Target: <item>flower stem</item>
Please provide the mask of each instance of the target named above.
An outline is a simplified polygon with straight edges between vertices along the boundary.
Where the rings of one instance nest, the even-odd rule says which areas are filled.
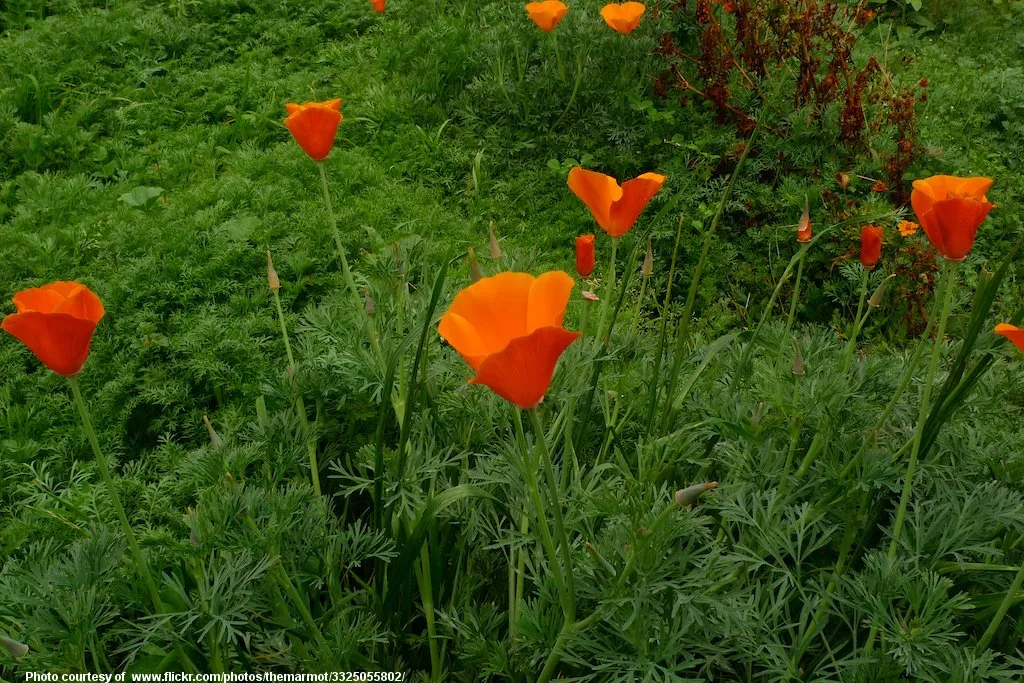
[[[853,328],[845,351],[842,366],[842,372],[846,372],[849,368],[856,346],[856,342],[864,322],[866,315],[862,318],[867,292],[868,279],[870,271],[866,268],[862,268],[859,302]]]
[[[1024,581],[1024,565],[1022,565],[1016,575],[1012,584],[998,608],[986,630],[977,644],[976,651],[979,655],[985,650],[998,629],[1006,613],[1013,602]]]
[[[913,485],[913,478],[915,473],[921,442],[929,408],[931,391],[941,352],[946,323],[950,313],[953,293],[955,289],[957,272],[956,262],[945,261],[942,270],[943,288],[943,302],[930,364],[925,380],[921,401],[918,421],[913,440],[913,444],[893,529],[888,555],[890,560],[895,557]]]
[[[163,604],[152,575],[139,547],[134,533],[129,523],[115,486],[109,467],[108,461],[100,448],[90,417],[89,412],[80,390],[77,375],[73,375],[68,377],[76,405],[107,489],[135,562],[157,611],[163,611]]]
[[[608,274],[605,299],[601,302],[602,306],[600,321],[595,335],[600,339],[604,337],[604,330],[612,300],[615,298],[615,282],[617,251],[619,237],[612,237],[612,244],[610,264],[610,269]]]

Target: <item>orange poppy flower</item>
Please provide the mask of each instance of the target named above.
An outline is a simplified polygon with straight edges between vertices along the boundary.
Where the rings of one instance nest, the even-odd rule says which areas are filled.
[[[661,188],[667,177],[654,173],[646,173],[634,179],[627,181],[620,187],[617,181],[608,175],[576,167],[570,171],[568,178],[568,186],[590,209],[594,217],[602,229],[612,237],[620,237],[632,228],[640,214],[652,198]]]
[[[911,202],[920,223],[929,239],[944,258],[953,261],[963,260],[972,248],[977,230],[994,205],[988,202],[985,194],[994,181],[984,177],[963,178],[945,175],[937,175],[926,179],[914,181]]]
[[[308,102],[301,105],[293,103],[286,104],[287,116],[284,123],[304,151],[315,161],[322,161],[328,156],[333,146],[337,130],[342,118],[340,111],[341,99],[333,99],[322,103]]]
[[[575,240],[576,250],[576,268],[579,275],[583,278],[589,277],[592,273],[595,267],[595,235],[578,236]]]
[[[863,267],[870,270],[876,266],[880,258],[882,246],[883,230],[881,227],[873,225],[863,226],[861,233],[861,262]]]
[[[374,10],[379,14],[383,13],[385,10],[386,0],[370,0]]]
[[[897,225],[901,236],[905,237],[912,236],[916,234],[920,226],[916,223],[907,220],[903,220]]]
[[[551,32],[566,14],[569,7],[559,0],[545,0],[541,2],[529,2],[525,7],[530,18],[543,32]]]
[[[645,6],[638,2],[626,2],[621,4],[613,3],[606,4],[599,12],[609,27],[622,34],[630,34],[638,25],[645,10]]]
[[[550,385],[558,358],[581,334],[562,327],[565,310],[575,281],[563,271],[550,271],[536,278],[527,273],[505,272],[480,280],[458,293],[439,323],[439,332],[478,374],[469,383],[486,385],[503,398],[524,409],[530,409],[539,404]]]
[[[73,376],[80,372],[88,356],[92,335],[105,310],[98,297],[84,285],[74,282],[56,282],[43,287],[24,290],[14,295],[13,300],[18,313],[6,316],[0,324],[0,328],[8,332],[25,344],[40,361],[54,372],[63,376]]]
[[[801,243],[806,243],[811,241],[812,235],[812,224],[809,215],[809,206],[806,200],[802,215],[798,223],[797,234],[797,241]]]
[[[1024,351],[1024,330],[1011,324],[1001,323],[996,326],[994,330],[996,334],[1000,335],[1011,341],[1015,345],[1022,351]]]

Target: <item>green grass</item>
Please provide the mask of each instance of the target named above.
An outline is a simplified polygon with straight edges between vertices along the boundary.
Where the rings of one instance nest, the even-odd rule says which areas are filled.
[[[821,128],[783,96],[763,107],[766,126],[741,167],[696,289],[693,348],[680,347],[678,392],[666,397],[662,382],[676,357],[674,330],[708,229],[739,157],[735,127],[720,125],[701,101],[659,100],[650,90],[662,61],[653,51],[663,30],[693,41],[693,22],[649,11],[636,35],[619,37],[597,18],[598,1],[578,0],[557,31],[563,78],[550,42],[512,1],[392,1],[380,17],[364,2],[51,2],[5,2],[0,11],[0,302],[27,287],[70,278],[92,287],[107,307],[80,380],[104,450],[115,463],[119,494],[159,585],[164,611],[155,610],[114,517],[68,388],[8,334],[0,343],[0,631],[31,649],[17,662],[0,646],[0,680],[22,680],[25,671],[404,671],[414,680],[534,680],[556,649],[559,675],[575,680],[1013,681],[1024,675],[1019,589],[986,648],[977,647],[1024,560],[1021,356],[989,331],[1018,313],[1024,288],[1019,264],[1011,264],[972,356],[994,361],[922,458],[894,560],[887,553],[927,364],[904,320],[908,298],[895,289],[868,321],[851,369],[842,360],[858,297],[857,216],[886,216],[886,250],[871,287],[900,264],[913,277],[912,252],[896,233],[890,199],[855,182],[850,209],[825,202],[839,170],[878,178],[881,132],[863,150],[838,147],[831,108]],[[572,269],[572,239],[597,227],[564,182],[569,168],[580,161],[621,179],[654,169],[670,178],[619,250],[619,272],[631,274],[611,342],[599,350],[588,337],[566,352],[542,406],[572,548],[579,629],[565,634],[557,584],[530,513],[529,479],[510,406],[468,380],[469,367],[436,337],[436,320],[469,277],[464,251],[474,246],[486,271]],[[992,176],[994,209],[960,275],[935,393],[961,354],[980,272],[996,270],[1024,228],[1024,10],[1020,3],[942,7],[950,26],[919,32],[896,12],[867,26],[854,53],[859,64],[875,53],[900,86],[929,79],[918,113],[922,154],[907,180],[937,173]],[[344,121],[326,168],[350,264],[374,301],[383,359],[365,342],[363,309],[346,291],[315,168],[282,126],[285,102],[343,98]],[[807,252],[794,327],[788,330],[794,226],[808,195],[816,232],[850,217]],[[272,251],[298,371],[291,380],[265,268]],[[672,492],[706,480],[721,484],[694,509],[674,510]],[[639,267],[645,232],[653,237],[656,267],[641,304]],[[324,498],[313,495],[305,443],[317,443]],[[509,614],[509,570],[524,566],[523,601]],[[505,255],[500,265],[486,256],[488,222],[494,221]],[[908,367],[913,380],[885,423],[877,424]],[[121,198],[139,188],[161,188],[159,196],[139,207]],[[398,421],[387,397],[396,389],[413,406]],[[675,243],[679,243],[672,295],[661,310]],[[566,324],[576,330],[585,303],[574,294]],[[598,235],[598,277],[606,277],[608,240]],[[302,395],[311,427],[297,417],[292,390]],[[665,317],[669,352],[654,364]],[[570,404],[576,417],[572,441],[562,432]],[[793,377],[796,338],[807,374]],[[776,289],[765,327],[753,332]],[[660,419],[645,419],[653,394]]]

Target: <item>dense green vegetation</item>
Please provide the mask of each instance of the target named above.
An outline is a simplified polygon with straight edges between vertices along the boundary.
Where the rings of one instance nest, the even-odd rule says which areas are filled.
[[[1023,675],[1020,567],[1024,562],[1024,432],[1020,353],[990,332],[996,322],[1021,319],[1024,272],[1008,259],[1024,228],[1024,3],[889,3],[854,31],[853,64],[881,63],[865,99],[869,125],[861,142],[841,142],[841,102],[793,107],[797,72],[790,60],[748,89],[734,81],[735,106],[760,123],[755,137],[696,93],[655,87],[673,64],[700,90],[695,64],[663,54],[663,35],[694,57],[702,28],[692,7],[653,1],[635,34],[619,36],[600,21],[597,0],[578,0],[552,36],[538,31],[517,3],[500,0],[391,0],[381,16],[360,0],[295,2],[6,0],[0,6],[0,299],[55,280],[77,280],[97,293],[107,308],[80,381],[131,524],[160,588],[157,608],[133,560],[66,384],[7,334],[0,341],[0,634],[30,648],[0,647],[0,680],[22,680],[24,671],[404,671],[414,680],[535,680],[547,663],[568,680],[672,680],[1015,681]],[[437,319],[471,276],[466,250],[474,247],[484,272],[573,270],[573,237],[598,231],[597,291],[616,318],[609,342],[590,334],[565,353],[541,409],[570,541],[577,623],[568,629],[550,556],[543,551],[530,499],[537,434],[518,410],[469,380],[467,364],[437,339]],[[940,262],[923,234],[900,236],[910,181],[939,173],[993,178],[993,211],[957,276],[933,394],[942,410],[927,426],[904,525],[892,533],[934,344],[920,338],[936,304]],[[655,170],[669,179],[618,249],[618,280],[608,278],[609,241],[565,183],[577,163],[624,179]],[[315,167],[281,124],[285,103],[342,97],[344,118],[326,168],[348,260],[374,311],[349,296]],[[872,190],[895,143],[884,97],[901,88],[914,92],[917,153],[898,186]],[[867,293],[893,272],[887,294],[848,348],[861,293],[858,230],[871,221],[887,231],[882,261],[867,281]],[[291,373],[266,272],[266,251],[273,253],[296,369]],[[807,201],[817,237],[797,267],[795,225]],[[698,506],[677,507],[674,491],[714,480]],[[586,304],[576,287],[565,326],[579,330]],[[323,497],[312,489],[307,444],[315,444]],[[504,255],[489,257],[488,225],[493,222]],[[655,274],[639,274],[649,235]],[[693,277],[709,231],[702,278]],[[712,4],[729,34],[733,16]]]

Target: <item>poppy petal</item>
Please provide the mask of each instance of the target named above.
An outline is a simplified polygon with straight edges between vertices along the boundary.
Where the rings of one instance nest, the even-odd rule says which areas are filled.
[[[630,230],[648,203],[664,184],[666,177],[655,173],[646,173],[636,178],[625,182],[622,187],[622,197],[613,203],[610,210],[611,221],[615,228],[615,232],[609,233],[613,236],[621,236]]]
[[[1024,351],[1024,329],[1010,324],[1002,323],[995,327],[995,333],[1004,337],[1009,340],[1022,351]]]
[[[0,324],[0,328],[10,333],[27,346],[43,364],[58,374],[65,376],[75,375],[81,370],[88,356],[92,333],[96,327],[96,322],[63,313],[26,312],[7,316]]]
[[[485,355],[502,350],[513,339],[526,334],[527,315],[530,290],[535,278],[526,273],[505,272],[494,276],[483,278],[458,293],[439,324],[439,333],[453,345],[464,357],[477,355],[481,352]],[[449,321],[449,316],[459,316],[475,331],[479,342],[473,342],[458,331],[461,323]],[[464,352],[458,344],[466,344]]]
[[[962,260],[971,251],[978,228],[992,208],[990,204],[978,202],[977,200],[956,197],[936,202],[932,210],[936,223],[937,231],[941,236],[942,246],[936,245],[944,257],[951,260]]]
[[[77,286],[77,291],[73,291],[53,312],[58,313],[65,313],[81,319],[91,320],[95,324],[101,320],[105,313],[103,305],[98,296],[84,286],[76,283],[68,283]]]
[[[568,346],[581,336],[579,332],[572,332],[559,327],[542,327],[526,336],[514,339],[501,351],[487,357],[481,365],[477,375],[469,383],[486,385],[503,398],[524,409],[530,409],[539,404],[550,385],[558,359]]]
[[[315,161],[321,161],[328,156],[333,146],[338,127],[342,118],[339,110],[335,108],[335,102],[340,109],[340,100],[331,100],[324,104],[310,103],[295,111],[289,108],[290,113],[284,123],[304,151]]]
[[[568,185],[575,195],[588,207],[601,228],[612,235],[614,227],[610,214],[611,204],[623,197],[623,190],[611,176],[579,167],[575,167],[568,173]]]
[[[528,333],[543,327],[562,327],[564,315],[575,282],[568,274],[562,271],[551,271],[541,275],[532,283],[529,293],[526,328]]]

